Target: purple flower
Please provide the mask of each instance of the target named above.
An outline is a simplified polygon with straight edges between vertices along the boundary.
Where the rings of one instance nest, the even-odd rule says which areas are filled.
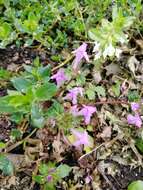
[[[85,183],[88,184],[89,183],[93,180],[91,176],[89,175],[87,175],[85,179]]]
[[[86,43],[83,43],[81,46],[74,51],[73,52],[75,55],[76,56],[73,63],[73,69],[76,70],[77,70],[79,64],[82,59],[85,58],[87,62],[89,62],[89,58],[87,52],[86,53],[87,45]]]
[[[128,125],[129,124],[134,125],[139,128],[141,128],[142,122],[141,118],[137,112],[135,115],[136,116],[134,116],[130,114],[127,116]]]
[[[91,117],[93,114],[94,113],[97,111],[96,107],[83,105],[83,107],[78,113],[78,115],[80,115],[84,116],[85,123],[88,124],[90,123]]]
[[[72,134],[74,135],[77,140],[76,141],[73,145],[77,147],[79,147],[81,145],[90,146],[90,144],[87,132],[86,133],[86,129],[84,132],[80,132],[76,130],[72,129],[71,130]]]
[[[132,101],[131,106],[132,111],[136,112],[140,107],[140,105],[138,103],[134,102],[133,103]]]
[[[52,76],[51,79],[55,79],[58,87],[60,87],[67,79],[68,81],[68,77],[65,75],[64,70],[65,69],[59,69],[57,73]]]
[[[63,98],[66,100],[71,100],[73,104],[77,104],[77,97],[80,93],[81,96],[83,96],[83,88],[79,87],[76,87],[74,88],[68,91],[70,92]]]
[[[47,181],[50,182],[53,180],[53,176],[52,175],[48,175],[47,177]]]

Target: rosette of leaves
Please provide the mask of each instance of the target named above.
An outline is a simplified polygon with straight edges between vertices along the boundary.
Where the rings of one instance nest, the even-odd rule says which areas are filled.
[[[64,178],[69,175],[70,171],[71,173],[72,168],[65,164],[62,164],[57,167],[56,168],[55,163],[48,162],[50,163],[46,164],[41,163],[39,167],[39,175],[33,175],[33,180],[38,183],[42,185],[43,185],[43,189],[45,190],[49,189],[47,190],[55,190],[56,188],[56,183],[61,181],[62,179],[63,178]]]
[[[43,67],[39,62],[39,61],[38,57],[34,62],[33,66],[28,66],[26,65],[24,66],[25,70],[20,76],[14,77],[10,80],[13,86],[13,90],[8,90],[8,95],[5,96],[0,98],[0,113],[3,114],[7,113],[10,114],[12,120],[18,123],[22,120],[23,116],[30,120],[33,126],[38,127],[43,127],[45,122],[45,119],[43,109],[43,102],[48,101],[52,101],[52,99],[55,95],[57,91],[57,88],[55,84],[50,82],[50,75],[51,71],[50,66]]]

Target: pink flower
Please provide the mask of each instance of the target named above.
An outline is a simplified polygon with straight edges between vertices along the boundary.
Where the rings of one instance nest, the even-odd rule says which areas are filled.
[[[73,63],[73,69],[76,70],[78,69],[78,66],[80,62],[84,57],[88,63],[89,62],[89,58],[87,52],[86,53],[87,45],[86,43],[83,43],[81,46],[74,51],[73,52],[75,55],[76,56]]]
[[[91,117],[93,114],[94,113],[97,111],[96,107],[83,105],[83,107],[78,113],[78,115],[80,115],[84,116],[85,123],[88,124],[90,123]]]
[[[68,78],[65,74],[64,71],[64,69],[59,69],[57,73],[52,76],[51,79],[55,79],[58,87],[59,87],[63,84],[64,84],[65,81],[69,79]]]
[[[76,87],[74,88],[68,91],[70,92],[63,98],[66,100],[71,100],[73,104],[77,104],[77,97],[80,93],[81,96],[83,96],[83,88],[79,87]]]
[[[87,132],[86,133],[86,129],[84,132],[80,132],[76,130],[72,129],[71,130],[72,134],[74,135],[77,140],[76,141],[73,145],[77,147],[81,146],[79,145],[90,146],[90,144]]]
[[[53,176],[52,175],[48,175],[47,177],[47,181],[50,182],[53,180]]]
[[[134,102],[132,102],[131,105],[132,112],[133,110],[134,112],[138,110],[139,110],[140,106],[138,103]]]
[[[87,175],[85,179],[85,183],[88,184],[89,183],[93,180],[91,176],[89,175]]]
[[[141,128],[142,122],[141,118],[137,112],[135,115],[136,116],[134,116],[130,114],[127,116],[128,125],[129,124],[134,125],[139,128]]]

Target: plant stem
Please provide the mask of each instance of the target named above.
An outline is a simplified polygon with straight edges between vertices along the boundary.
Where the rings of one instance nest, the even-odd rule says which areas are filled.
[[[125,101],[117,100],[115,101],[109,100],[105,101],[103,101],[95,102],[95,105],[110,104],[125,104],[130,105],[130,103]]]
[[[62,67],[68,63],[69,61],[73,59],[74,55],[72,55],[69,57],[63,62],[57,66],[52,69],[52,73],[53,72],[58,69]]]

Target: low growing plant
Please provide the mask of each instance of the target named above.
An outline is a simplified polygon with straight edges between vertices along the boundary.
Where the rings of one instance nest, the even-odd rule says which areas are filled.
[[[57,89],[56,85],[54,83],[50,82],[50,78],[51,70],[49,65],[48,65],[44,67],[39,63],[39,59],[38,58],[34,60],[33,66],[25,65],[24,64],[25,71],[23,72],[18,76],[12,78],[11,81],[13,88],[12,90],[7,90],[8,95],[5,96],[0,98],[0,113],[2,114],[6,113],[10,114],[12,120],[18,123],[25,117],[26,118],[30,121],[33,126],[38,127],[43,127],[45,122],[44,114],[45,115],[46,115],[46,111],[44,112],[43,104],[45,101],[49,101],[53,102],[53,97],[56,95]],[[54,104],[56,106],[60,105],[57,103],[56,105]]]
[[[48,164],[43,164],[41,163],[39,167],[39,175],[33,175],[33,180],[38,183],[42,185],[43,185],[43,189],[46,190],[55,190],[56,188],[56,183],[62,180],[62,178],[64,178],[69,175],[70,171],[71,173],[72,168],[65,164],[62,164],[57,167],[56,167],[54,163],[49,162]]]

